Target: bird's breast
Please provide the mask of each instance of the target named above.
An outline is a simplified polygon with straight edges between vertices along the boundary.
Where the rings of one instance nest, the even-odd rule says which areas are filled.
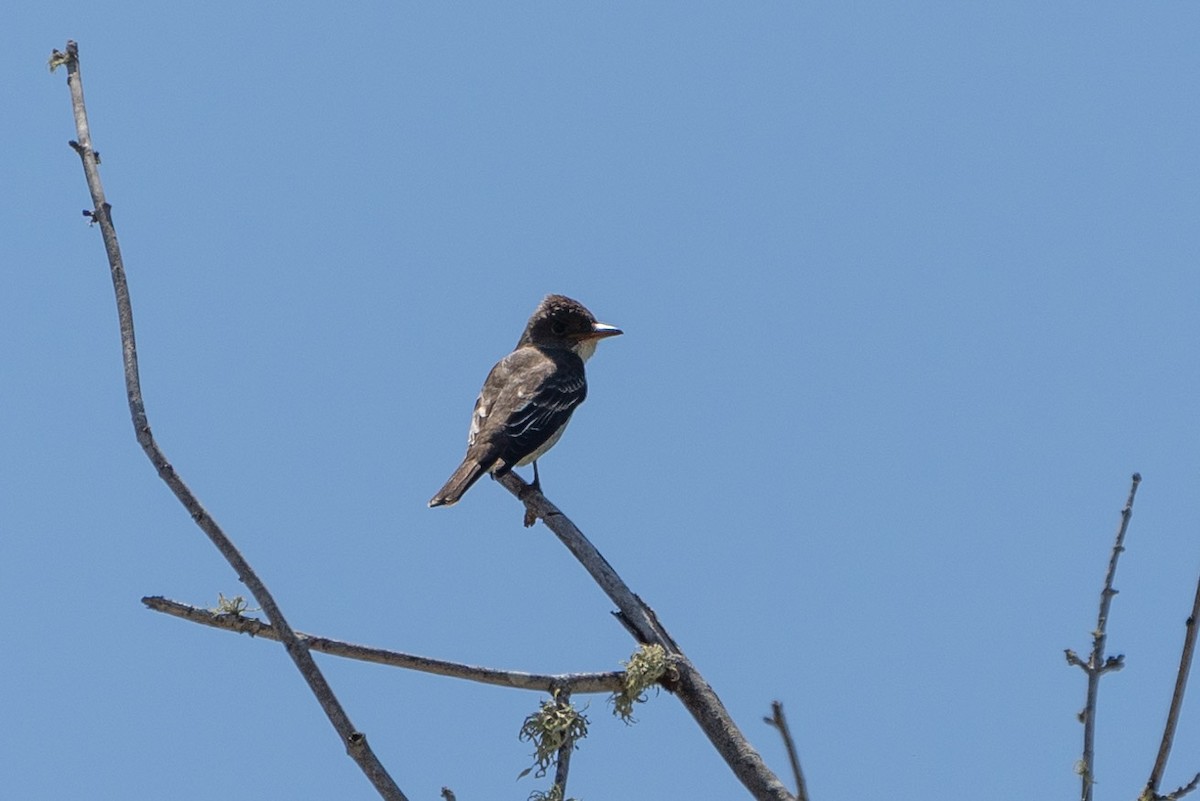
[[[526,466],[538,459],[548,451],[558,442],[566,428],[568,423],[564,423],[540,446],[533,452],[519,460],[516,464],[518,466]]]

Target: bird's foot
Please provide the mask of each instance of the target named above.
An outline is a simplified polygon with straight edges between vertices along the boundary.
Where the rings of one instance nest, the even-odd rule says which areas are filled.
[[[533,468],[534,476],[532,482],[528,483],[518,494],[519,499],[523,500],[535,493],[541,493],[540,479],[536,461],[533,461]]]
[[[519,499],[526,503],[523,523],[526,528],[533,526],[537,519],[537,515],[532,506],[527,502],[531,495],[535,494],[541,494],[540,479],[536,461],[533,462],[534,477],[533,481],[525,486],[518,495]]]

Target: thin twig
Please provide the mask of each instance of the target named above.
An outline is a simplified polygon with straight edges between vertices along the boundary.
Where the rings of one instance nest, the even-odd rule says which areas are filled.
[[[554,784],[558,789],[558,798],[566,800],[566,789],[570,766],[571,755],[576,746],[575,740],[568,737],[558,750],[556,757],[556,769]],[[565,688],[555,696],[558,702],[564,705],[570,704],[571,691]]]
[[[1185,623],[1185,638],[1176,680],[1160,747],[1143,795],[1149,794],[1158,799],[1161,782],[1171,750],[1193,657],[1197,638],[1197,621],[1200,617],[1200,581],[1198,581],[1192,609]],[[1170,795],[1173,798],[1178,798],[1194,789],[1200,780],[1200,773],[1196,778]]]
[[[609,693],[618,691],[623,687],[624,673],[619,671],[561,674],[537,674],[480,667],[361,645],[295,631],[295,635],[310,650],[350,659],[402,668],[492,685],[550,693],[556,688],[563,688],[575,693]],[[149,596],[141,600],[149,609],[203,625],[223,630],[278,641],[279,635],[271,625],[252,617],[215,611],[177,602],[157,596]]]
[[[1104,657],[1107,623],[1112,599],[1118,592],[1113,586],[1118,559],[1124,548],[1123,543],[1132,514],[1132,508],[1141,477],[1139,473],[1132,476],[1130,489],[1126,504],[1122,510],[1121,517],[1101,593],[1097,625],[1093,633],[1093,646],[1088,661],[1084,662],[1072,650],[1065,651],[1068,664],[1078,666],[1086,673],[1088,682],[1085,706],[1079,717],[1084,726],[1083,753],[1078,768],[1081,779],[1081,801],[1091,801],[1094,782],[1094,746],[1095,726],[1099,680],[1104,673],[1123,667],[1123,656]]]
[[[1188,783],[1165,795],[1155,797],[1161,801],[1177,801],[1187,795],[1196,790],[1200,783],[1200,773],[1197,773]]]
[[[797,749],[786,720],[783,710],[783,704],[779,701],[773,701],[772,706],[772,717],[764,717],[764,721],[778,729],[783,740],[793,772],[797,788],[796,801],[808,801],[808,794],[798,755]]]
[[[137,440],[161,478],[229,563],[271,621],[289,655],[304,678],[351,756],[384,799],[406,801],[405,797],[371,749],[364,734],[356,730],[305,645],[290,627],[270,593],[232,542],[200,503],[168,461],[152,435],[141,391],[131,302],[121,254],[111,215],[111,207],[106,200],[90,135],[83,93],[77,44],[68,40],[65,53],[53,52],[51,65],[65,64],[78,137],[72,146],[80,156],[94,207],[88,214],[100,228],[110,266],[118,310],[127,398]]]
[[[675,692],[722,757],[754,797],[760,801],[792,801],[793,797],[737,727],[725,707],[711,687],[659,622],[652,609],[633,593],[611,566],[568,517],[516,474],[511,472],[499,479],[500,483],[525,504],[527,517],[540,518],[580,562],[617,607],[623,623],[640,643],[662,645],[672,656],[679,681],[668,688]]]

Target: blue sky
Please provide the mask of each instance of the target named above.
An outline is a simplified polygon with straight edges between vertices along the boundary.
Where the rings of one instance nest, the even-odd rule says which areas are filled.
[[[113,299],[99,236],[78,213],[88,205],[62,74],[45,71],[50,49],[79,41],[93,132],[130,275],[149,418],[169,458],[259,571],[298,629],[451,660],[542,672],[614,669],[634,648],[605,599],[545,529],[523,530],[515,500],[486,480],[451,510],[424,507],[461,456],[474,394],[544,293],[565,292],[626,331],[589,362],[590,394],[561,444],[541,462],[543,485],[665,622],[771,765],[785,776],[786,754],[760,716],[784,701],[815,798],[1066,798],[1076,793],[1084,675],[1064,665],[1063,648],[1088,649],[1104,567],[1132,471],[1144,474],[1110,623],[1110,646],[1129,666],[1102,682],[1097,798],[1134,797],[1151,768],[1200,563],[1199,316],[1200,9],[1188,3],[823,4],[357,4],[67,4],[14,11],[1,36],[5,309],[0,348],[5,413],[0,428],[0,585],[6,594],[2,774],[12,798],[374,798],[279,647],[158,616],[138,602],[149,593],[207,606],[241,591],[232,573],[155,476],[134,440],[125,404]],[[523,798],[546,784],[515,777],[532,760],[515,735],[539,696],[321,658],[348,711],[410,798]],[[660,694],[628,729],[594,698],[591,734],[573,759],[571,793],[584,799],[745,796],[675,699]],[[1200,705],[1187,702],[1166,786],[1200,771]]]

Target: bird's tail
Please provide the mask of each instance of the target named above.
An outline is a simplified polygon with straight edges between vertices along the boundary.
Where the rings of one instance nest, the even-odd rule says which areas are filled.
[[[456,470],[441,489],[428,502],[428,507],[435,507],[445,505],[451,505],[459,501],[462,496],[486,471],[485,467],[475,458],[468,456]]]

